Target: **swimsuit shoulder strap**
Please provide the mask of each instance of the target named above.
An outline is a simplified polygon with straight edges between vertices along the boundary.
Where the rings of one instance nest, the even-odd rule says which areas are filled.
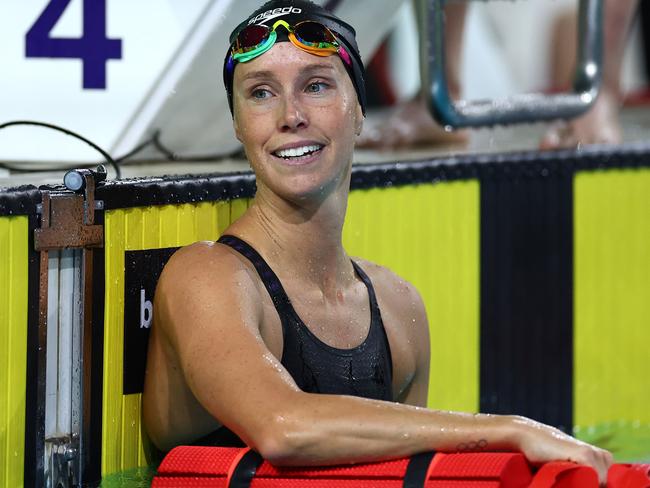
[[[224,235],[219,238],[217,242],[228,246],[238,252],[249,260],[253,264],[270,296],[277,310],[281,311],[291,307],[290,301],[278,277],[263,258],[251,245],[239,238],[231,235]]]
[[[353,266],[355,270],[357,275],[362,281],[365,285],[368,291],[371,308],[375,311],[379,310],[378,304],[374,288],[370,279],[360,266],[353,260],[351,260]]]

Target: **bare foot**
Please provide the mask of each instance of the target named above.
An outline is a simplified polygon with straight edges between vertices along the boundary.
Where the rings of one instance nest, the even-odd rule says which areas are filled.
[[[574,148],[580,145],[589,144],[619,144],[622,140],[622,133],[619,118],[619,97],[603,90],[598,97],[593,107],[585,114],[573,120],[560,122],[552,125],[540,142],[540,149],[546,150],[564,148]]]
[[[357,139],[357,147],[362,148],[390,149],[423,146],[467,144],[469,138],[466,130],[448,132],[435,122],[420,99],[416,97],[410,101],[401,103],[382,121],[373,127],[372,124],[366,123],[361,134]]]

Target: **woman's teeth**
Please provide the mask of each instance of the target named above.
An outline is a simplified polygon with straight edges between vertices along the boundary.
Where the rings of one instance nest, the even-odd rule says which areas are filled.
[[[275,152],[275,155],[279,157],[286,158],[300,157],[320,150],[323,147],[319,145],[312,145],[300,147],[281,150]]]

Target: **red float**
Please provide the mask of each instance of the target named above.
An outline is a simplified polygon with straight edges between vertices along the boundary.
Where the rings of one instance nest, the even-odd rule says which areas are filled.
[[[181,446],[170,451],[161,464],[152,483],[153,488],[205,488],[291,488],[295,487],[316,488],[350,488],[355,487],[390,488],[598,488],[597,474],[592,468],[567,462],[550,462],[537,469],[532,468],[521,453],[427,453],[391,461],[327,467],[274,467],[251,449],[190,446]],[[609,470],[607,488],[650,488],[650,464],[616,464]]]

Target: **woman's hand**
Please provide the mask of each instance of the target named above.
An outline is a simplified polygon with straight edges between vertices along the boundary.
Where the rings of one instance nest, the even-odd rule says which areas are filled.
[[[521,451],[532,464],[540,464],[552,461],[568,461],[590,466],[596,470],[601,485],[605,486],[607,479],[607,472],[613,461],[612,453],[578,440],[557,429],[523,417],[512,417],[515,427],[516,437],[515,441]]]

